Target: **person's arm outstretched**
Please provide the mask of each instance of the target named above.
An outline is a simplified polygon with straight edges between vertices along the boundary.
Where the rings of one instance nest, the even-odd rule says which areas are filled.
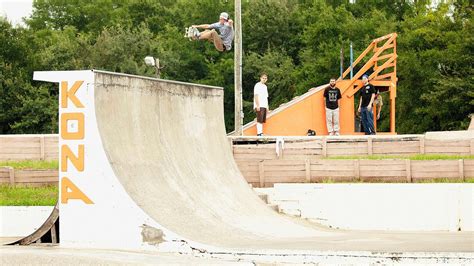
[[[200,25],[192,25],[192,27],[197,28],[205,29],[209,29],[210,24],[202,24]]]

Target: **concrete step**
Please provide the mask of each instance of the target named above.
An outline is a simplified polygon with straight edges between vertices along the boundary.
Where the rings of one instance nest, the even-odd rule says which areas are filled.
[[[267,206],[274,210],[274,211],[279,212],[279,208],[278,205],[274,204],[267,204]]]
[[[268,200],[268,196],[267,194],[257,193],[257,194],[262,201],[263,201],[267,204],[269,203]]]

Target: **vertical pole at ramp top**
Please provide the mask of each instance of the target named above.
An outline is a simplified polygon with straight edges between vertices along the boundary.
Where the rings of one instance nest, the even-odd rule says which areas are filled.
[[[235,18],[234,22],[235,34],[235,40],[234,47],[235,51],[234,56],[234,86],[235,108],[234,124],[235,126],[235,135],[242,135],[243,114],[242,105],[242,39],[241,16],[241,0],[235,0]]]

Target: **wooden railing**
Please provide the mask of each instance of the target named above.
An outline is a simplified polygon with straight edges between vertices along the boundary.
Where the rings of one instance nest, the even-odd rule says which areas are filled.
[[[39,134],[37,135],[0,135],[0,161],[19,160],[51,160],[58,159],[59,150],[58,145],[58,134],[46,134],[48,135]]]
[[[265,159],[267,160],[236,160],[237,164],[246,181],[256,187],[271,187],[276,183],[305,183],[338,182],[397,182],[410,183],[435,180],[440,179],[452,182],[462,182],[468,179],[474,178],[474,159],[444,160],[417,160],[401,159],[379,160],[366,160],[358,159],[336,160],[320,159],[280,160]]]
[[[356,68],[359,63],[363,64],[359,71],[351,78],[349,82],[345,82],[343,87],[340,87],[342,94],[348,97],[352,97],[362,88],[363,84],[361,80],[362,76],[372,69],[373,71],[369,76],[369,82],[375,86],[389,87],[390,119],[390,132],[395,133],[395,106],[397,75],[397,52],[396,43],[397,33],[392,33],[373,40],[370,44],[359,56],[352,64],[350,67],[345,70],[339,80],[344,80],[351,70]],[[362,60],[368,56],[371,57],[365,62]],[[375,127],[377,121],[374,119]]]
[[[58,170],[54,170],[48,169],[49,170],[25,169],[23,170],[19,169],[15,169],[11,167],[0,167],[0,184],[8,184],[12,186],[20,185],[27,186],[38,186],[53,185],[57,185],[59,180]]]
[[[271,187],[275,183],[344,182],[416,182],[441,178],[453,181],[460,181],[474,177],[474,159],[426,160],[392,159],[376,160],[354,159],[329,159],[335,156],[398,155],[434,154],[457,155],[474,155],[474,139],[452,140],[438,140],[426,138],[422,135],[415,135],[410,137],[356,138],[329,138],[323,137],[312,140],[286,140],[283,146],[272,143],[244,144],[243,140],[232,146],[235,161],[246,180],[255,187]]]

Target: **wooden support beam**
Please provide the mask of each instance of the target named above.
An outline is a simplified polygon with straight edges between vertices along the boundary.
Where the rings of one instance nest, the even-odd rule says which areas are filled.
[[[7,167],[9,171],[9,181],[11,186],[15,185],[15,172],[13,167]]]
[[[355,180],[360,181],[361,177],[360,179],[360,159],[355,159],[354,162],[354,176]]]
[[[265,187],[265,178],[264,165],[264,161],[260,161],[258,165],[259,167],[259,183],[261,188]]]
[[[323,137],[322,142],[322,153],[323,157],[327,157],[327,141],[326,137]]]
[[[44,135],[40,135],[39,139],[40,141],[40,160],[45,160],[45,140]]]
[[[424,137],[420,137],[419,142],[420,140],[420,154],[425,154],[425,137],[423,136]]]
[[[459,159],[458,161],[458,165],[459,175],[460,180],[465,181],[464,168],[464,161],[463,159]]]
[[[407,159],[405,160],[406,170],[406,179],[408,183],[412,183],[413,179],[412,181],[411,168],[411,160]]]
[[[311,172],[310,161],[311,160],[307,159],[305,161],[305,167],[306,179],[306,183],[311,183]]]
[[[367,142],[368,143],[367,150],[368,155],[372,155],[373,153],[373,145],[372,141],[373,142],[371,137],[368,137]]]

